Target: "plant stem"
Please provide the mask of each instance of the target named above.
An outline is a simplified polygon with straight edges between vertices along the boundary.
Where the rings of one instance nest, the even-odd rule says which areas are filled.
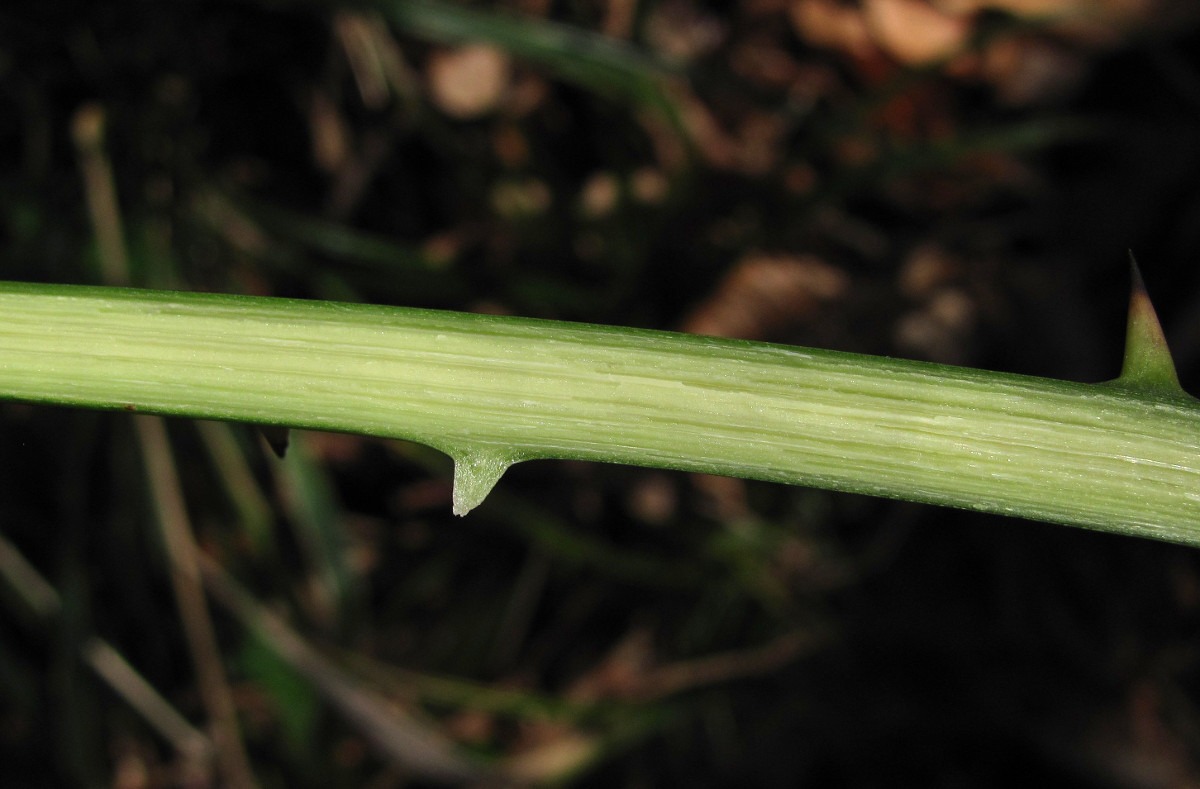
[[[696,471],[864,493],[1007,514],[1200,545],[1200,401],[1168,388],[1084,384],[883,358],[677,334],[501,317],[346,304],[184,293],[0,283],[0,398],[361,433],[419,441],[445,451],[456,460],[455,510],[461,514],[480,502],[509,464],[535,458],[574,458]]]

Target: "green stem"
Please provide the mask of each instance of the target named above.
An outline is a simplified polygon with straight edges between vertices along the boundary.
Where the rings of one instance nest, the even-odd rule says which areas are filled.
[[[875,357],[667,333],[489,316],[331,303],[198,294],[0,283],[0,398],[361,433],[414,440],[439,448],[456,459],[455,510],[461,514],[480,502],[509,464],[533,458],[571,458],[670,468],[822,487],[1007,514],[1200,545],[1200,402],[1175,389],[1074,383]]]

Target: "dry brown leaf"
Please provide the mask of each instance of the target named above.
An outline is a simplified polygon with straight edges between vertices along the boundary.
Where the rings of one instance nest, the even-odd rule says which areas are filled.
[[[607,171],[599,171],[589,176],[585,181],[580,191],[578,201],[584,216],[590,219],[596,219],[609,215],[616,207],[620,199],[620,183],[616,175]]]
[[[765,339],[796,323],[821,303],[841,296],[849,286],[849,280],[841,270],[811,256],[767,255],[758,254],[747,257],[738,262],[725,277],[711,296],[694,310],[684,323],[683,330],[691,333],[747,339]]]
[[[1079,19],[1106,20],[1127,19],[1149,16],[1158,0],[943,0],[937,4],[949,13],[964,14],[988,10],[1004,12],[1022,18],[1037,20],[1062,20]]]
[[[375,110],[383,109],[393,95],[409,97],[415,94],[416,79],[402,57],[399,46],[384,21],[378,14],[339,12],[334,16],[334,29],[345,53],[364,105]]]
[[[676,514],[678,507],[678,494],[670,479],[666,475],[650,473],[641,477],[632,484],[625,498],[629,509],[638,519],[646,523],[658,525],[664,524]]]
[[[545,728],[554,730],[554,736],[546,738],[545,742],[502,761],[502,773],[510,779],[524,783],[533,783],[554,781],[576,772],[597,757],[604,743],[600,738],[588,735],[560,726],[556,727],[552,724],[544,724]]]
[[[890,77],[898,65],[919,66],[945,60],[944,73],[951,78],[983,81],[996,87],[1000,100],[1015,105],[1059,99],[1079,81],[1088,64],[1088,51],[1107,48],[1129,37],[1133,31],[1151,26],[1161,29],[1180,26],[1200,14],[1200,4],[1154,0],[866,0],[854,5],[831,0],[794,0],[788,9],[797,34],[810,44],[835,49],[852,58],[860,75],[872,83]],[[1002,37],[990,42],[981,54],[968,46],[980,13],[1001,12],[1038,23],[1038,33]]]
[[[784,153],[782,144],[787,128],[785,120],[777,114],[762,112],[746,112],[737,130],[736,145],[736,167],[738,171],[752,175],[765,176],[777,167]]]
[[[737,74],[751,83],[767,88],[787,88],[793,85],[800,77],[801,66],[784,49],[765,37],[749,38],[749,39],[733,48],[729,56],[730,67]]]
[[[615,644],[603,658],[588,671],[576,679],[565,692],[565,697],[576,702],[587,702],[615,698],[628,698],[643,684],[645,675],[655,664],[654,634],[649,627],[639,625],[632,628]]]
[[[437,51],[431,57],[427,67],[427,78],[433,102],[446,114],[459,119],[472,119],[487,114],[498,107],[511,80],[511,61],[503,51],[488,45],[469,45],[464,47]]]
[[[691,474],[690,479],[695,491],[700,494],[700,503],[709,516],[726,523],[747,518],[750,512],[746,481],[737,478],[703,474]]]
[[[525,134],[518,125],[510,123],[502,123],[494,131],[492,137],[492,145],[498,159],[507,170],[516,170],[526,165],[532,157],[529,142]]]
[[[717,17],[702,11],[686,0],[669,0],[652,8],[644,25],[644,37],[653,49],[669,59],[680,62],[690,62],[711,52],[720,45],[726,34],[725,27]]]
[[[617,38],[628,39],[631,35],[637,14],[637,0],[607,0],[601,31],[604,35]]]
[[[765,644],[732,651],[714,653],[701,657],[662,664],[644,672],[632,698],[646,700],[662,698],[693,689],[741,678],[768,674],[779,669],[803,655],[821,647],[825,637],[802,631],[793,631],[782,635]]]
[[[346,121],[331,98],[323,91],[313,91],[308,109],[308,117],[313,159],[317,166],[326,173],[336,172],[342,168],[351,155],[349,138],[350,134]]]
[[[962,263],[938,244],[928,243],[915,247],[909,254],[901,267],[897,278],[900,291],[908,299],[919,300],[927,298],[937,289],[962,277]]]
[[[708,107],[691,93],[682,91],[678,95],[679,108],[690,137],[708,163],[715,167],[723,169],[731,168],[736,160],[736,142],[721,125]],[[671,144],[678,145],[678,140],[673,134],[669,139],[662,139],[660,134],[659,161],[666,169],[677,170],[686,159],[682,149],[675,151],[671,150]]]
[[[870,57],[876,50],[863,15],[859,9],[847,6],[835,0],[796,0],[790,7],[790,19],[798,36],[813,46],[835,49],[860,58]]]
[[[670,188],[670,183],[666,177],[661,171],[651,167],[643,167],[633,172],[630,177],[630,190],[632,195],[637,201],[648,204],[656,204],[661,202],[665,199]]]
[[[963,50],[972,28],[969,17],[947,14],[921,0],[866,0],[863,6],[867,29],[875,42],[890,55],[902,63],[909,65],[920,65],[943,59]]]
[[[1022,105],[1059,99],[1082,80],[1086,70],[1086,62],[1083,56],[1058,43],[1030,37],[997,40],[986,49],[981,60],[980,69],[982,79],[994,86],[1000,99],[1009,105]]]
[[[919,306],[901,317],[895,326],[895,342],[906,354],[941,362],[959,364],[967,362],[969,340],[976,324],[978,308],[974,300],[959,284],[965,273],[960,261],[939,245],[931,243],[919,246],[911,252],[900,271],[898,281],[900,291],[907,297],[919,302]]]
[[[1194,15],[1196,4],[1183,2],[1169,3],[1158,0],[942,0],[938,6],[950,13],[973,14],[984,11],[997,11],[1044,24],[1047,30],[1081,45],[1104,46],[1125,38],[1138,27],[1169,24],[1172,17]]]

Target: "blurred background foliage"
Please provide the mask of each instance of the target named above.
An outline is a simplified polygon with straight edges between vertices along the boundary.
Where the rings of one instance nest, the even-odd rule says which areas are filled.
[[[5,279],[181,288],[484,311],[682,330],[893,355],[1080,380],[1112,378],[1119,370],[1128,247],[1138,252],[1190,392],[1200,385],[1200,11],[1184,0],[507,0],[502,3],[54,0],[0,9],[0,275]],[[1200,562],[1193,550],[1013,520],[721,478],[564,462],[518,465],[470,517],[450,516],[448,460],[420,446],[341,435],[295,434],[282,462],[245,427],[0,404],[0,762],[4,785],[219,786],[801,786],[1200,786]]]

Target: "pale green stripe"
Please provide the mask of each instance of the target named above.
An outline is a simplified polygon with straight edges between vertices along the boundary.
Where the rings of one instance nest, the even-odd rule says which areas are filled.
[[[666,333],[409,309],[196,294],[0,284],[0,398],[356,432],[421,441],[463,458],[520,459],[560,457],[675,468],[868,493],[1003,513],[1184,542],[1200,542],[1200,401],[1190,398],[855,355]]]

